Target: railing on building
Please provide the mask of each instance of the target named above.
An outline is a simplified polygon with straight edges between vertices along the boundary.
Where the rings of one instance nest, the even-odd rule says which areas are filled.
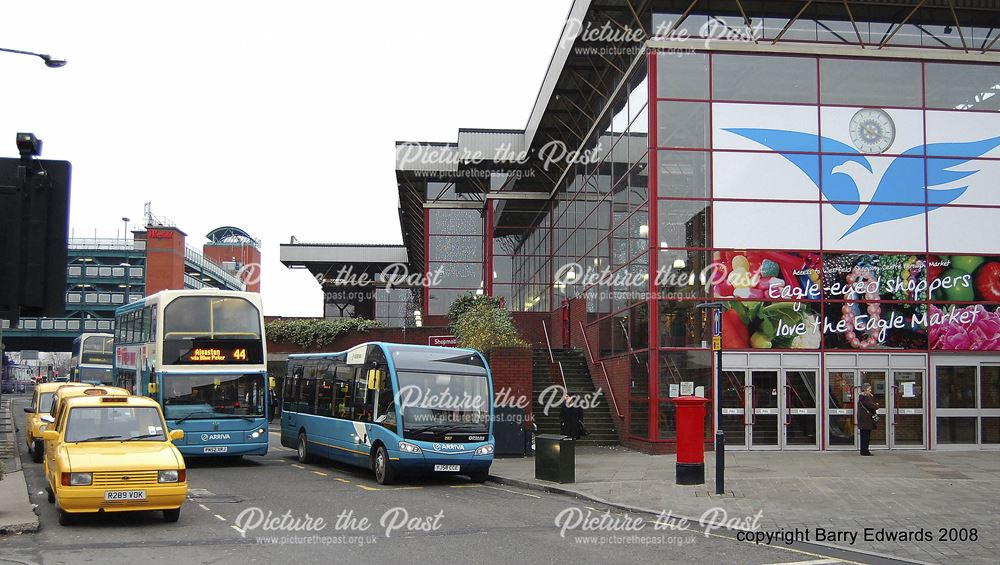
[[[68,333],[79,333],[83,331],[112,331],[114,327],[114,320],[108,319],[54,318],[32,318],[22,317],[13,331],[64,331]],[[3,320],[5,330],[10,328],[9,321]]]
[[[84,265],[76,264],[67,266],[67,276],[71,278],[77,278],[81,277],[90,278],[106,278],[121,279],[126,278],[126,268],[122,266],[94,265]],[[144,267],[140,266],[128,267],[128,278],[142,280],[144,276]]]
[[[563,368],[561,361],[556,361],[554,358],[548,331],[547,326],[544,320],[542,320],[543,330],[545,337],[547,346],[547,350],[550,358],[550,362],[557,365],[559,370],[564,394],[568,392],[567,384]]]
[[[185,288],[192,289],[197,289],[204,288],[206,285],[200,280],[196,278],[186,274],[184,276],[184,282]]]
[[[595,360],[585,328],[582,321],[578,321],[581,333],[583,336],[589,359],[591,364],[599,367],[600,368],[608,388],[608,394],[617,415],[622,420],[624,417],[618,406],[613,388],[612,387],[603,361]]]
[[[74,238],[68,239],[68,249],[73,250],[96,250],[119,251],[140,251],[145,249],[145,241],[140,240],[117,238]]]
[[[222,269],[218,264],[206,258],[200,253],[189,247],[185,247],[185,260],[202,273],[206,273],[227,285],[227,287],[235,289],[246,289],[243,281]]]

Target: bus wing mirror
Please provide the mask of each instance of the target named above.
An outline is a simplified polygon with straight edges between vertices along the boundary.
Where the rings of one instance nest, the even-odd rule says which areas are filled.
[[[25,413],[34,413],[35,411],[33,407],[26,407],[23,409]]]
[[[44,414],[40,416],[41,421],[51,424],[55,421],[52,415],[48,414]]]
[[[55,430],[45,430],[41,432],[41,438],[45,441],[54,441],[59,439],[59,432]]]
[[[157,386],[155,382],[150,382],[151,383],[148,383],[147,391],[148,389],[148,394],[157,394]]]
[[[177,441],[182,440],[185,436],[184,430],[180,429],[174,429],[170,430],[169,437],[170,441]]]

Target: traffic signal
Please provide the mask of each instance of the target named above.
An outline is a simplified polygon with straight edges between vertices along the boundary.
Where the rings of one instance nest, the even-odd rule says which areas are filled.
[[[33,135],[19,133],[17,139],[21,158],[0,158],[0,319],[8,319],[15,323],[20,315],[49,316],[57,317],[65,314],[65,293],[71,164],[67,161],[36,160],[42,144]]]

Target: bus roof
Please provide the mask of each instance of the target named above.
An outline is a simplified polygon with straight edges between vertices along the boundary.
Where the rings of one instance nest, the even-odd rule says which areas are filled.
[[[346,355],[349,351],[354,350],[363,346],[380,346],[384,351],[391,352],[399,350],[407,350],[416,351],[425,350],[429,352],[443,352],[449,350],[453,351],[457,353],[466,354],[470,353],[475,354],[479,352],[475,350],[467,348],[459,348],[405,344],[386,342],[365,342],[352,347],[348,350],[336,352],[305,353],[299,354],[289,354],[287,359],[318,359],[333,358]]]
[[[214,296],[237,297],[246,299],[257,306],[260,307],[260,293],[219,289],[205,288],[201,289],[163,290],[126,305],[116,308],[116,315],[140,309],[151,303],[153,303],[163,300],[171,300],[178,297],[187,296]]]
[[[375,346],[380,348],[391,360],[397,370],[428,370],[453,370],[460,365],[463,372],[471,370],[476,374],[488,371],[485,359],[479,352],[473,349],[402,344],[382,342],[365,342],[346,351],[338,352],[310,354],[292,354],[288,356],[289,361],[300,360],[318,360],[329,359],[346,360],[350,358],[351,353],[364,347]]]

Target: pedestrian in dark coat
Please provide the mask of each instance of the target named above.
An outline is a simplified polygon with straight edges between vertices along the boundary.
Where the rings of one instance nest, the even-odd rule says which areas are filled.
[[[568,394],[564,396],[560,412],[560,427],[562,435],[578,439],[584,434],[583,417],[583,410],[578,404],[577,399],[573,396]]]
[[[860,395],[856,412],[857,414],[858,428],[860,432],[860,455],[865,456],[872,456],[869,448],[871,435],[872,431],[877,425],[873,418],[878,409],[878,405],[874,398],[872,385],[868,383],[864,383],[862,387],[862,391]]]

